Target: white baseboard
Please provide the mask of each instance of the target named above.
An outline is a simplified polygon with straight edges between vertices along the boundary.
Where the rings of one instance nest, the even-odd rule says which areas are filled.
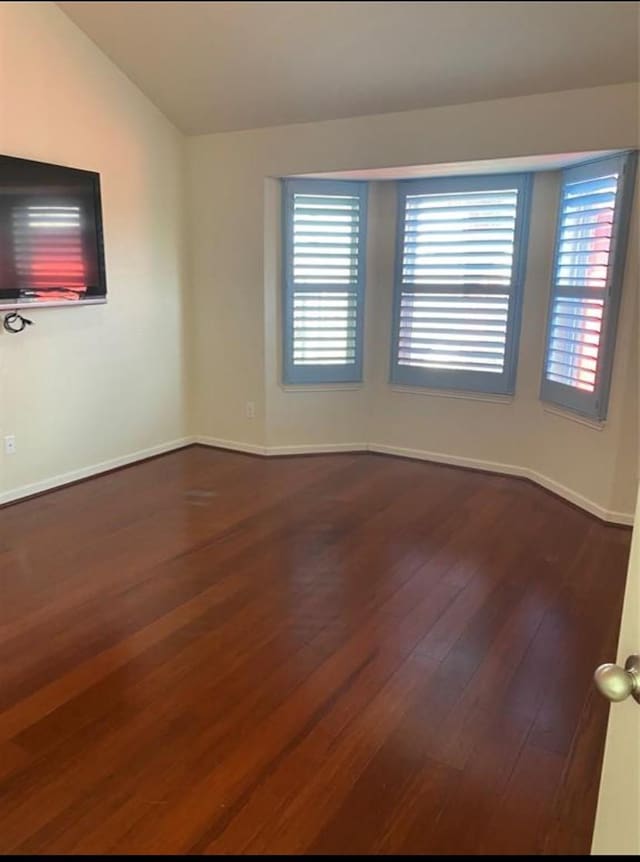
[[[608,510],[591,500],[545,475],[526,467],[447,454],[371,443],[368,447],[369,451],[468,468],[493,472],[505,475],[528,479],[605,521],[622,525],[632,525],[634,521],[634,514]]]
[[[378,443],[371,443],[367,446],[369,451],[384,454],[392,455],[454,466],[500,473],[505,475],[522,476],[522,468],[504,463],[483,460],[422,450],[391,446]]]
[[[205,436],[187,436],[182,438],[154,446],[33,483],[14,488],[0,494],[0,505],[15,501],[152,457],[196,443],[203,445],[261,456],[274,457],[290,455],[366,452],[366,451],[491,472],[528,479],[603,520],[614,524],[633,525],[634,514],[609,510],[567,487],[544,475],[525,467],[422,450],[391,446],[379,443],[369,443],[298,444],[270,447],[230,440]]]
[[[226,439],[215,438],[204,436],[197,436],[194,442],[207,446],[269,457],[278,456],[359,452],[364,452],[368,450],[367,444],[361,443],[346,444],[342,443],[328,444],[301,444],[278,446],[260,446],[255,444],[243,443]]]
[[[625,513],[606,509],[580,494],[548,477],[532,470],[523,470],[522,476],[529,479],[535,483],[596,516],[602,520],[619,525],[632,526],[634,522],[634,513]]]
[[[196,437],[195,442],[215,447],[270,457],[287,455],[306,454],[361,452],[367,451],[471,469],[488,471],[504,475],[528,479],[599,518],[604,521],[625,526],[634,524],[634,514],[609,510],[547,476],[525,467],[503,463],[422,450],[391,446],[379,443],[365,443],[305,444],[267,447],[208,437]]]
[[[308,444],[267,447],[266,455],[271,456],[276,456],[331,453],[355,453],[368,451],[368,445],[365,443],[351,443],[349,444],[337,443],[331,444]]]
[[[41,481],[20,486],[0,493],[0,505],[12,502],[84,479],[155,456],[188,446],[195,442],[195,438],[189,436],[140,450],[115,458],[51,477]]]
[[[266,447],[258,445],[225,439],[198,435],[194,437],[194,442],[198,444],[233,451],[241,452],[249,454],[266,456],[268,453]]]

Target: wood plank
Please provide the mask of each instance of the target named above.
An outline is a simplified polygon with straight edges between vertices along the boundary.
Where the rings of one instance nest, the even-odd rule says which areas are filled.
[[[630,531],[612,528],[522,481],[379,455],[361,454],[269,459],[191,447],[0,511],[0,851],[21,853],[532,852],[584,852],[590,841],[607,706],[592,696],[592,667],[613,655],[624,585]]]

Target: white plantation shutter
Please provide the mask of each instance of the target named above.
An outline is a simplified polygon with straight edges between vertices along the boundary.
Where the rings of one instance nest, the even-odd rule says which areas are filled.
[[[362,331],[365,271],[366,184],[317,180],[285,180],[284,186],[284,380],[288,383],[319,383],[359,381],[362,377]]]
[[[512,392],[515,378],[520,301],[524,271],[529,183],[527,175],[464,177],[401,183],[399,189],[399,230],[396,271],[394,344],[391,381],[402,384],[499,393]]]
[[[563,176],[559,210],[553,280],[547,328],[547,336],[541,398],[594,418],[603,419],[606,414],[631,202],[635,161],[628,153],[565,170]]]

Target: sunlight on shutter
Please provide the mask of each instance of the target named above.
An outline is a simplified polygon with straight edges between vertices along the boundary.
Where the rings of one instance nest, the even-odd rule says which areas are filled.
[[[360,200],[358,196],[316,195],[295,193],[293,200],[293,365],[345,365],[355,363],[356,350],[359,256]]]
[[[500,374],[504,372],[508,322],[513,269],[518,189],[507,189],[412,195],[406,196],[397,364],[408,366],[457,371],[478,371]]]
[[[549,342],[546,363],[546,379],[589,392],[594,392],[596,387],[604,306],[604,297],[607,285],[618,181],[618,174],[564,184],[561,207],[553,303],[551,308]],[[594,293],[603,295],[599,299]]]

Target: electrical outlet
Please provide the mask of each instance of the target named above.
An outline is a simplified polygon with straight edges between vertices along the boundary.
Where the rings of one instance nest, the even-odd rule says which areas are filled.
[[[249,419],[255,419],[255,402],[249,400],[246,404],[246,417]]]
[[[4,438],[4,451],[6,455],[10,455],[15,454],[16,450],[16,440],[15,435],[6,435]]]

